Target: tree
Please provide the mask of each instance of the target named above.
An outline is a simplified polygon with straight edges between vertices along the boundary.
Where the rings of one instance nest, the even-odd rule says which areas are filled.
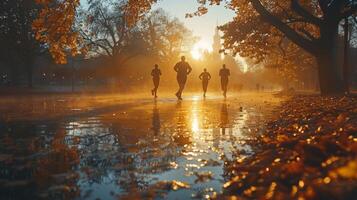
[[[78,8],[80,4],[80,0],[35,0],[35,1],[41,9],[36,18],[32,24],[32,28],[35,33],[35,38],[39,41],[47,45],[50,52],[56,63],[63,64],[67,63],[67,57],[69,53],[73,56],[86,52],[84,51],[86,50],[82,44],[81,38],[78,32],[74,29],[75,21],[75,16]]]
[[[238,12],[234,21],[222,27],[222,31],[224,31],[225,47],[241,53],[245,56],[262,57],[272,44],[277,44],[281,37],[285,37],[315,57],[318,64],[318,70],[321,94],[337,94],[343,92],[343,83],[339,71],[342,69],[341,64],[336,63],[336,53],[334,52],[338,30],[338,25],[341,20],[355,14],[357,9],[357,4],[352,0],[306,0],[302,1],[296,0],[236,0],[228,2],[228,6]],[[134,3],[138,1],[130,0],[129,5],[130,9],[137,14],[130,16],[134,19],[140,17],[156,0],[143,1],[142,3]],[[202,4],[194,15],[199,15],[207,13],[206,7],[207,1],[198,1]],[[209,0],[210,4],[220,4],[222,0]],[[272,30],[271,26],[275,27]]]
[[[176,18],[171,18],[163,9],[159,9],[153,11],[149,14],[140,20],[137,25],[142,33],[143,39],[145,41],[148,52],[159,60],[163,62],[169,62],[174,59],[176,60],[180,54],[186,49],[190,49],[196,40],[191,31],[186,28],[183,23]]]
[[[283,46],[279,51],[279,47],[275,52],[268,53],[270,54],[264,59],[263,63],[265,68],[272,71],[275,71],[276,73],[275,79],[279,79],[280,83],[284,88],[288,89],[294,86],[290,83],[294,83],[304,87],[306,90],[308,86],[310,90],[316,87],[316,83],[314,83],[315,78],[316,64],[314,61],[313,57],[291,42],[284,39]],[[281,51],[284,50],[282,53]]]
[[[0,36],[0,41],[1,45],[0,50],[0,59],[5,63],[11,67],[12,75],[12,81],[16,83],[17,76],[25,71],[27,78],[28,86],[32,88],[33,82],[33,70],[35,58],[44,52],[45,47],[38,42],[34,37],[34,33],[32,29],[32,25],[33,21],[37,16],[39,9],[35,2],[28,0],[4,0],[0,2],[0,25],[1,29]]]
[[[88,8],[83,8],[79,10],[75,26],[82,38],[82,40],[90,52],[91,56],[104,56],[117,61],[119,65],[123,65],[127,61],[144,52],[142,48],[136,48],[141,37],[137,27],[129,26],[125,20],[124,4],[120,1],[104,0],[106,1],[96,0],[88,0]]]
[[[338,31],[338,25],[342,19],[355,13],[357,8],[355,4],[351,0],[331,1],[306,1],[290,0],[291,1],[252,0],[232,1],[231,8],[237,10],[238,14],[234,21],[229,23],[223,27],[226,48],[231,48],[238,52],[242,52],[243,56],[253,56],[258,57],[264,56],[273,44],[277,45],[282,38],[286,37],[301,48],[315,57],[318,64],[318,70],[321,94],[337,94],[343,92],[343,86],[340,74],[341,64],[336,63],[336,55],[335,48]],[[216,1],[212,3],[220,3]]]
[[[350,51],[351,47],[356,46],[356,42],[357,42],[356,38],[357,30],[356,32],[357,27],[356,26],[357,20],[357,16],[355,17],[349,17],[351,18],[346,17],[340,25],[342,26],[341,29],[343,29],[344,50],[343,51],[343,75],[345,92],[348,94],[350,93],[350,89],[349,87],[351,82],[350,79],[351,68],[350,59]]]
[[[338,33],[338,25],[342,19],[354,15],[357,9],[357,5],[354,0],[306,0],[302,1],[296,0],[235,0],[231,1],[227,1],[230,8],[238,12],[234,21],[221,29],[225,32],[224,39],[226,48],[236,49],[240,48],[248,50],[247,54],[260,55],[252,51],[255,49],[259,52],[264,52],[263,49],[269,49],[269,42],[274,38],[285,37],[315,57],[317,61],[320,86],[321,93],[325,95],[332,94],[338,94],[343,92],[343,87],[342,80],[338,72],[341,68],[341,64],[335,63],[336,54],[334,51],[336,38]],[[129,24],[133,24],[145,14],[157,0],[128,0],[126,7],[126,20]],[[203,14],[207,12],[205,6],[208,2],[203,0],[198,10],[197,15]],[[220,4],[221,0],[209,0],[210,4]],[[70,0],[63,0],[61,4],[71,4]],[[253,37],[258,38],[258,40],[252,40]],[[72,5],[76,2],[72,0]],[[272,25],[275,29],[270,29]],[[241,31],[246,34],[240,34]]]

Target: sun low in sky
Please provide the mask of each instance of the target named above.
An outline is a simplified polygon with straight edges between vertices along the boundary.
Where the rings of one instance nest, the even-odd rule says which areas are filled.
[[[235,15],[235,12],[226,8],[225,8],[223,4],[218,6],[208,6],[208,13],[202,16],[190,18],[185,18],[185,14],[192,13],[196,11],[199,5],[196,0],[162,0],[154,5],[153,9],[161,8],[168,12],[171,16],[176,17],[185,24],[185,26],[193,32],[193,35],[199,37],[199,39],[193,47],[190,52],[193,58],[197,60],[202,59],[203,52],[207,51],[212,53],[213,36],[214,36],[216,27],[224,24],[232,20]],[[244,58],[237,56],[235,60],[241,64],[243,73],[248,71],[248,66]]]
[[[186,27],[192,31],[194,35],[199,37],[198,41],[193,47],[190,53],[194,59],[201,59],[203,51],[212,51],[213,38],[215,31],[216,26],[225,24],[227,22],[232,20],[235,15],[234,12],[225,8],[224,5],[216,6],[208,6],[209,10],[207,14],[199,17],[185,18],[185,14],[192,13],[196,11],[199,5],[195,0],[162,0],[154,5],[153,9],[161,8],[168,12],[171,16],[176,17],[186,25]]]
[[[217,6],[208,6],[208,13],[202,16],[190,18],[185,17],[187,13],[194,13],[198,9],[199,5],[196,0],[161,0],[154,4],[152,9],[154,10],[160,8],[168,12],[170,16],[178,18],[188,29],[192,31],[193,35],[199,38],[197,42],[193,46],[190,52],[191,56],[195,59],[198,60],[202,59],[203,52],[207,51],[212,52],[213,37],[217,26],[222,25],[232,20],[235,15],[235,12],[226,8],[225,8],[224,4]],[[247,71],[248,67],[244,59],[238,56],[237,56],[236,60],[244,66],[242,71]],[[85,4],[85,0],[81,0],[81,3]]]
[[[212,52],[212,45],[211,41],[208,40],[204,38],[205,39],[201,39],[195,44],[190,52],[193,58],[197,60],[200,60],[202,58],[203,52],[208,51],[208,52]]]

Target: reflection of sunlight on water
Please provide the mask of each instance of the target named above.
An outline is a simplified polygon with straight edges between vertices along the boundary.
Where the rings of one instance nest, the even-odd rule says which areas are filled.
[[[193,102],[191,110],[191,118],[189,119],[191,122],[191,129],[194,134],[198,134],[200,129],[199,126],[199,117],[198,113],[199,111],[198,106],[198,102],[197,102],[199,98],[198,96],[193,96],[192,99],[193,97]]]
[[[175,192],[168,192],[167,199],[187,199],[194,196],[205,196],[209,197],[215,193],[221,193],[225,170],[223,162],[247,156],[253,150],[244,142],[250,135],[248,130],[255,119],[254,109],[239,109],[239,105],[225,102],[212,103],[210,99],[204,102],[200,96],[193,96],[191,101],[178,103],[173,113],[172,107],[153,105],[154,109],[149,112],[143,112],[147,107],[140,108],[125,115],[113,117],[112,113],[102,116],[71,121],[64,124],[67,132],[67,137],[74,138],[74,142],[70,142],[71,146],[76,146],[81,153],[81,165],[92,168],[103,181],[94,186],[88,183],[93,177],[84,175],[80,177],[80,191],[93,191],[93,199],[98,194],[105,195],[115,190],[118,195],[127,193],[127,187],[132,181],[137,182],[141,181],[146,184],[151,185],[160,184],[161,181],[180,181],[190,185],[190,189],[182,190]],[[155,135],[151,135],[151,131],[146,138],[147,127],[157,128]],[[135,119],[135,123],[128,123],[129,119]],[[138,111],[148,115],[136,115]],[[237,156],[236,152],[246,152]],[[131,187],[141,187],[139,184]],[[139,135],[141,131],[146,134]],[[114,199],[110,197],[105,199]]]
[[[202,108],[202,104],[198,104],[198,103],[197,99],[196,101],[193,101],[191,109],[190,117],[188,119],[191,124],[192,137],[194,140],[194,142],[199,143],[203,140],[205,139],[205,135],[203,135],[204,130],[199,126],[202,124],[203,124],[202,113],[203,112]],[[193,98],[196,99],[194,98],[198,99],[199,97],[197,96]]]
[[[110,133],[110,129],[103,127],[103,119],[99,117],[77,121],[73,121],[66,124],[68,136],[79,136],[87,138],[81,140],[77,147],[87,153],[81,156],[87,160],[95,159],[96,161],[105,163],[110,160],[109,164],[114,159],[110,156],[114,153],[116,158],[130,156],[132,160],[130,165],[135,166],[133,171],[129,170],[126,172],[137,173],[143,176],[148,183],[155,184],[159,181],[170,181],[175,180],[185,182],[191,185],[192,189],[188,191],[182,191],[181,195],[188,197],[198,193],[199,188],[212,188],[212,191],[200,191],[206,195],[212,195],[212,192],[222,192],[222,185],[224,170],[223,165],[225,159],[235,159],[234,151],[243,149],[247,153],[251,152],[251,148],[243,143],[248,136],[247,131],[247,127],[250,123],[252,110],[238,110],[236,106],[223,102],[214,107],[209,102],[202,102],[200,96],[193,96],[191,104],[183,103],[178,108],[176,125],[173,127],[167,126],[167,128],[174,128],[178,146],[183,145],[181,150],[177,149],[180,154],[174,154],[171,159],[165,160],[169,153],[173,149],[167,148],[157,150],[158,141],[164,142],[164,137],[157,141],[152,140],[146,141],[147,138],[133,146],[140,145],[146,149],[143,155],[139,152],[122,152],[121,146],[128,149],[132,145],[125,142],[120,142],[126,137],[118,137]],[[122,163],[120,160],[113,163],[117,163],[113,168],[122,170],[127,167],[126,161]],[[80,185],[82,190],[91,189],[93,187],[85,183],[87,178],[83,177],[84,183]],[[208,178],[208,180],[200,182],[204,174],[211,174],[212,178]],[[174,199],[177,197],[175,193],[169,193],[169,198]],[[156,164],[157,160],[162,160],[159,162],[167,163],[161,166]],[[103,188],[111,188],[116,186],[111,183]],[[120,184],[120,189],[124,190],[125,186]],[[152,116],[156,120],[158,113]],[[140,157],[144,159],[139,161],[135,159]],[[168,146],[173,147],[175,143],[172,143]],[[139,168],[144,170],[149,172],[140,171]],[[159,112],[156,108],[153,112]],[[161,167],[163,166],[169,166],[169,168]],[[114,166],[108,165],[109,168]],[[126,127],[130,126],[126,123]],[[100,155],[100,159],[96,156]],[[137,125],[134,130],[138,128]]]
[[[245,109],[244,111],[241,111],[239,115],[233,120],[232,126],[232,130],[235,137],[240,138],[244,137],[246,136],[242,135],[242,132],[245,126],[247,126],[247,124],[249,117],[248,113]]]
[[[198,133],[199,131],[199,122],[198,117],[196,111],[194,114],[193,112],[192,121],[191,128],[193,132],[194,133]]]
[[[206,110],[204,109],[204,105],[198,101],[193,101],[191,108],[191,111],[188,118],[190,125],[191,123],[191,128],[193,144],[190,150],[201,151],[207,151],[215,140],[219,138],[214,137],[212,128],[208,128],[207,125],[209,126],[212,124],[207,124],[208,122],[203,118],[206,114]]]
[[[192,99],[196,104],[197,102],[200,98],[200,96],[196,95],[192,97]]]
[[[63,175],[74,178],[68,179],[68,184],[77,184],[78,199],[94,199],[98,198],[109,199],[115,199],[132,191],[140,193],[144,190],[160,186],[167,181],[177,181],[188,184],[190,188],[181,189],[177,191],[168,191],[163,198],[172,199],[208,198],[216,192],[222,192],[222,185],[225,181],[224,175],[227,171],[224,163],[228,160],[236,160],[250,155],[254,149],[247,142],[253,136],[264,130],[263,123],[266,117],[262,115],[262,108],[245,104],[238,101],[225,101],[217,100],[215,96],[203,100],[199,94],[183,100],[174,105],[174,100],[164,100],[151,103],[150,102],[129,107],[124,106],[106,113],[89,112],[89,116],[83,115],[49,123],[31,125],[26,131],[33,129],[41,134],[31,134],[30,148],[24,145],[24,138],[9,134],[14,141],[18,140],[20,147],[33,150],[33,145],[38,143],[40,155],[34,155],[35,167],[37,167],[38,159],[43,160],[42,151],[55,152],[57,157],[63,157],[72,163],[69,169],[58,171],[47,170],[52,179],[48,179],[50,186],[58,184],[65,185],[67,181],[62,183]],[[61,163],[54,162],[57,159],[50,159],[53,163],[48,163],[46,169],[61,167]],[[160,199],[161,191],[157,194],[153,191],[146,192]],[[72,154],[76,155],[74,161],[67,159]],[[61,147],[60,151],[54,149],[54,145]],[[4,130],[18,131],[20,128]],[[61,180],[55,180],[52,176]]]

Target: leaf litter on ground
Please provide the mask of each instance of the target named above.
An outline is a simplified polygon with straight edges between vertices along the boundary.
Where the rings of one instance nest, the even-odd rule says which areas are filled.
[[[224,195],[217,197],[227,197],[235,199],[356,199],[357,195],[357,97],[324,97],[308,95],[293,96],[281,105],[279,115],[267,125],[265,133],[250,141],[256,152],[253,156],[243,159],[238,159],[226,163],[225,168],[226,183],[224,183]]]

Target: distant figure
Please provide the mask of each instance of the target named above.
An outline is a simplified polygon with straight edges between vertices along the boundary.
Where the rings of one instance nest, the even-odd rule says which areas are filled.
[[[206,97],[206,94],[209,80],[211,79],[211,76],[209,72],[208,73],[206,68],[204,68],[204,72],[203,72],[199,75],[199,79],[202,80],[202,84],[204,95],[203,93],[203,97]]]
[[[155,66],[151,73],[151,75],[153,78],[154,87],[151,91],[153,96],[156,98],[157,98],[157,90],[159,86],[160,78],[161,74],[161,70],[159,69],[157,64],[155,64]]]
[[[260,83],[256,84],[256,89],[258,93],[260,90],[260,84],[258,84]]]
[[[219,75],[221,78],[221,87],[223,92],[223,96],[226,98],[227,89],[228,83],[228,78],[230,75],[230,70],[226,68],[226,66],[227,65],[223,64],[222,68],[219,73]]]
[[[176,95],[179,100],[182,100],[182,93],[185,86],[185,84],[187,80],[187,76],[192,70],[191,66],[185,61],[185,56],[182,56],[181,59],[181,61],[177,63],[174,67],[174,69],[177,73],[177,79],[179,86],[179,88],[175,95]]]

